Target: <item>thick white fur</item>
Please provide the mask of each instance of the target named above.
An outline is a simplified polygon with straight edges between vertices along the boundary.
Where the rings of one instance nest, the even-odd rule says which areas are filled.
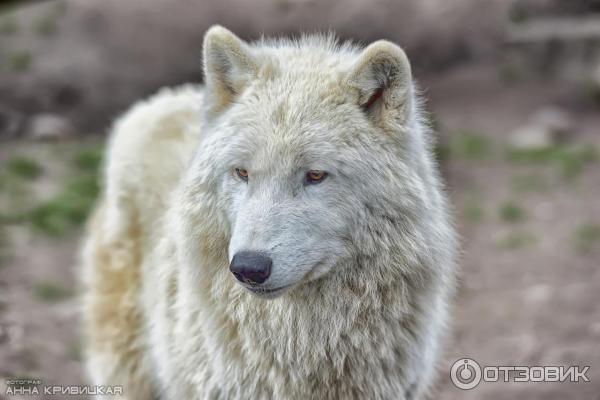
[[[103,196],[91,224],[84,252],[85,316],[89,373],[96,384],[123,384],[129,399],[419,399],[428,391],[433,380],[448,316],[448,302],[454,287],[456,242],[441,184],[430,151],[429,133],[423,126],[405,54],[390,42],[377,42],[364,50],[348,44],[338,45],[332,37],[310,36],[294,41],[262,41],[249,46],[221,27],[214,27],[205,39],[206,88],[189,86],[165,91],[134,107],[118,121],[111,136]],[[273,252],[273,278],[292,287],[274,300],[256,297],[235,281],[227,267],[234,251],[261,247]],[[326,169],[331,175],[319,186],[302,186],[297,170]],[[250,171],[249,183],[237,181],[231,169],[242,166]],[[383,97],[367,109],[363,108],[371,92],[383,87]]]

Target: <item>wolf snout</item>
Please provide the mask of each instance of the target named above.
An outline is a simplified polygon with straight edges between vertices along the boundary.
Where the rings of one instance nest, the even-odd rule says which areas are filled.
[[[230,264],[230,270],[238,281],[249,284],[262,284],[269,278],[272,266],[272,259],[263,253],[256,251],[242,251],[235,254]]]

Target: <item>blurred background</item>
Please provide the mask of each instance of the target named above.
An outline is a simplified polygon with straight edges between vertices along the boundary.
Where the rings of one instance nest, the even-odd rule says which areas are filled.
[[[6,391],[5,377],[33,377],[54,385],[84,383],[78,321],[76,258],[84,222],[98,192],[98,178],[107,131],[116,117],[134,102],[163,86],[201,81],[201,44],[204,31],[218,22],[248,40],[264,35],[292,35],[303,32],[335,30],[341,37],[365,43],[385,37],[405,47],[427,102],[431,124],[440,135],[436,151],[454,208],[463,246],[462,267],[464,272],[454,314],[453,331],[434,399],[600,399],[600,0],[371,0],[218,0],[196,1],[188,0],[59,0],[38,2],[0,2],[0,399]],[[483,365],[588,365],[591,383],[483,383],[469,392],[454,388],[448,377],[453,361],[469,356]]]

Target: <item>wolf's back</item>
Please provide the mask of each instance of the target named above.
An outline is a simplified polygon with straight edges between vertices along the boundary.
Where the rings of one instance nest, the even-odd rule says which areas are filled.
[[[144,349],[147,338],[140,296],[143,277],[140,270],[144,255],[153,247],[161,229],[160,219],[165,211],[172,191],[195,150],[199,136],[202,95],[200,88],[195,86],[185,86],[177,89],[165,89],[146,101],[136,104],[117,121],[111,134],[106,157],[106,165],[102,182],[103,192],[90,223],[82,256],[84,293],[84,333],[87,344],[87,363],[90,374],[98,385],[123,385],[129,389],[127,398],[150,398],[149,394],[156,390],[152,386]]]
[[[185,86],[174,89],[164,89],[151,98],[136,105],[117,121],[110,138],[105,175],[105,195],[104,199],[107,203],[107,230],[118,232],[123,222],[137,217],[145,233],[152,230],[154,222],[163,214],[171,192],[195,150],[200,131],[200,117],[202,102],[202,94],[200,88],[195,86]]]

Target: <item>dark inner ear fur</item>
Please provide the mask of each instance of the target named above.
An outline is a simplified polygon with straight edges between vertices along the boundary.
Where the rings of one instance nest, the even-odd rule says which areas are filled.
[[[382,96],[384,92],[384,89],[385,88],[381,87],[376,89],[375,90],[372,94],[367,101],[367,102],[362,105],[363,110],[368,111]]]
[[[373,60],[373,64],[371,66],[371,81],[377,84],[375,87],[367,92],[366,95],[369,95],[368,100],[362,106],[364,110],[370,110],[374,105],[379,103],[379,100],[384,100],[388,91],[396,89],[396,86],[399,86],[398,77],[399,73],[396,66],[386,58],[382,58]]]

